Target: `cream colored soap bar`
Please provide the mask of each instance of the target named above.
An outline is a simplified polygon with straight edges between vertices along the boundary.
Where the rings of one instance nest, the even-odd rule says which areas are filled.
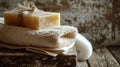
[[[60,13],[48,12],[33,13],[27,14],[23,14],[17,13],[10,11],[4,13],[5,24],[17,26],[21,26],[32,29],[37,30],[41,29],[45,29],[53,27],[60,26]]]

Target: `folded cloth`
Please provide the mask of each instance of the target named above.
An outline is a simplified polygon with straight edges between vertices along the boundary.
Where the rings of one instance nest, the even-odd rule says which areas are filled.
[[[58,48],[49,48],[45,47],[47,48],[34,47],[28,47],[17,45],[10,44],[4,43],[0,43],[1,48],[2,47],[5,47],[11,49],[27,49],[25,50],[37,53],[47,54],[53,56],[57,56],[59,54],[67,54],[70,48],[72,47],[73,48],[72,46],[75,44],[73,42],[73,45],[71,43],[71,46],[67,47],[64,47],[60,49]],[[62,51],[62,49],[63,49],[63,50]]]
[[[67,26],[55,27],[42,30],[34,30],[26,28],[20,27],[15,26],[5,25],[1,23],[0,24],[0,42],[11,44],[15,44],[10,46],[5,45],[1,45],[3,46],[10,47],[8,46],[12,47],[13,46],[19,48],[27,48],[29,50],[33,49],[35,50],[37,49],[38,51],[38,49],[46,51],[49,51],[57,54],[57,52],[60,53],[60,52],[64,54],[64,53],[68,52],[66,51],[68,50],[74,46],[76,33],[77,33],[77,29],[76,28],[71,26]]]

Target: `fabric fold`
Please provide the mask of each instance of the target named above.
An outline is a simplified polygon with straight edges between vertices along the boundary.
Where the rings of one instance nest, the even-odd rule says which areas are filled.
[[[41,10],[40,10],[35,6],[34,2],[24,2],[23,5],[19,4],[18,5],[15,9],[12,10],[13,12],[21,14],[37,14],[45,11]]]
[[[42,30],[34,30],[26,28],[20,27],[15,26],[5,25],[1,23],[0,24],[0,42],[7,43],[9,44],[9,45],[3,45],[4,46],[10,47],[8,46],[12,47],[12,45],[10,46],[10,45],[11,44],[15,44],[13,45],[14,47],[14,48],[18,46],[19,48],[23,47],[21,48],[27,48],[28,50],[32,50],[36,51],[40,50],[40,51],[42,50],[46,52],[48,55],[49,53],[47,52],[58,54],[56,53],[61,54],[65,54],[65,52],[66,52],[71,48],[74,46],[76,33],[77,33],[77,29],[75,27],[71,26],[63,26],[50,28]]]

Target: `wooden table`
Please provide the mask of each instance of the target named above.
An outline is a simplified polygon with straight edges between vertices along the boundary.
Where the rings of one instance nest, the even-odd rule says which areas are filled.
[[[77,67],[120,67],[120,46],[112,46],[108,47],[98,48],[94,49],[94,50],[93,54],[90,59],[89,59],[85,61],[79,61]],[[4,66],[4,63],[8,63],[8,65],[11,61],[15,61],[14,60],[10,60],[10,56],[14,57],[14,59],[18,59],[20,60],[16,62],[21,63],[22,63],[24,62],[25,63],[17,67],[39,67],[43,66],[39,63],[38,59],[39,61],[39,56],[33,56],[37,59],[35,59],[31,61],[31,60],[27,60],[27,61],[24,59],[28,58],[32,59],[32,57],[28,55],[25,51],[24,53],[24,50],[19,51],[19,50],[14,51],[10,50],[10,52],[6,52],[6,54],[4,50],[7,50],[3,48],[0,48],[0,55],[9,55],[7,56],[3,59],[5,61],[3,62],[0,61],[0,64],[3,64]],[[31,62],[35,62],[34,64]],[[9,66],[11,65],[7,66],[7,67],[11,67]],[[16,56],[18,55],[19,57]],[[29,61],[29,63],[27,62]],[[24,60],[26,61],[23,61]]]
[[[84,62],[80,62],[79,64],[82,64],[77,67],[120,67],[120,46],[110,46],[108,47],[98,48],[94,49],[94,52],[90,59]]]

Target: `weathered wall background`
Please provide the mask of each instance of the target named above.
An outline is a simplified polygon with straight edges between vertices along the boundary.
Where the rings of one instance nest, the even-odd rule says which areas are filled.
[[[47,11],[61,12],[61,24],[70,25],[76,26],[81,34],[82,34],[91,41],[94,46],[106,45],[115,44],[113,45],[118,45],[120,40],[120,0],[27,0],[30,1],[34,1],[36,5],[40,9]],[[28,1],[26,0],[0,0],[0,16],[3,16],[3,12],[7,10],[9,10],[15,7],[16,7],[17,3],[22,3],[24,1]]]

